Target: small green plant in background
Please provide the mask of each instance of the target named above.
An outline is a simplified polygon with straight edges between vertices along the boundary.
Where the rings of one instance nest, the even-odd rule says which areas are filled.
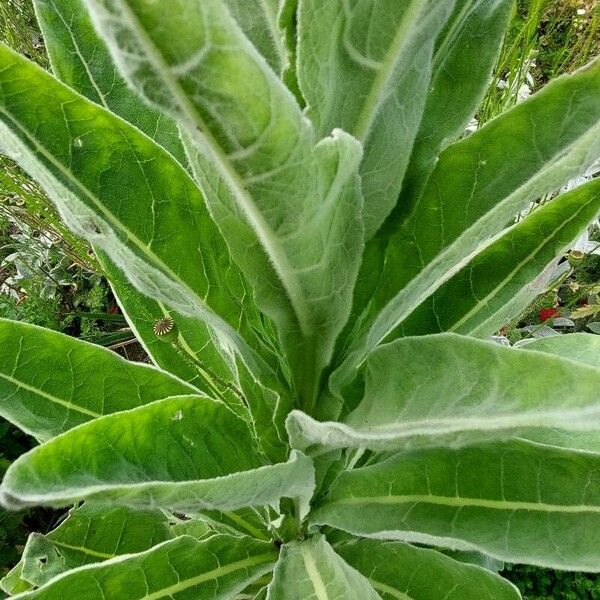
[[[511,107],[531,93],[539,89],[551,79],[580,67],[600,53],[600,3],[596,0],[517,0],[514,9],[514,15],[505,43],[494,71],[492,84],[478,113],[478,120],[483,123]]]
[[[20,561],[1,582],[6,592],[24,600],[76,597],[80,600],[186,598],[297,600],[304,598],[518,600],[519,591],[487,566],[518,562],[573,571],[598,571],[600,563],[600,390],[599,336],[582,333],[536,340],[521,350],[485,341],[535,299],[540,276],[581,237],[600,210],[600,180],[554,194],[593,165],[600,154],[600,61],[556,81],[463,139],[463,132],[480,107],[506,30],[512,3],[504,0],[323,1],[147,0],[35,0],[55,78],[4,46],[0,48],[0,128],[4,149],[44,187],[68,226],[91,243],[130,322],[156,366],[129,363],[108,351],[30,324],[0,320],[0,412],[40,443],[9,466],[1,486],[2,502],[11,509],[43,505],[71,510],[56,528],[29,537]]]

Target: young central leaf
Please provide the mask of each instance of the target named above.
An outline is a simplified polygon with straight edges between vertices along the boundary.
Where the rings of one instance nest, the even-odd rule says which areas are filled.
[[[87,0],[92,16],[126,78],[146,99],[179,122],[191,167],[204,193],[212,215],[220,227],[235,260],[253,284],[262,309],[277,322],[300,395],[310,404],[314,398],[320,370],[329,362],[336,337],[349,315],[352,291],[362,250],[361,198],[358,169],[362,154],[360,144],[348,134],[338,130],[320,141],[292,95],[240,29],[220,0],[209,0],[199,3],[176,0],[166,14],[161,4],[132,0]]]

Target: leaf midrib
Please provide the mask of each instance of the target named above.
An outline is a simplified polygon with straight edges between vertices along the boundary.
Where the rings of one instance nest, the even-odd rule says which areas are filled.
[[[65,542],[59,541],[46,536],[46,538],[51,544],[70,550],[93,557],[107,560],[110,559],[115,558],[116,554],[104,553],[97,551],[91,549],[84,546],[77,546],[69,544]]]
[[[399,590],[393,587],[375,580],[372,578],[368,578],[369,582],[374,589],[389,595],[399,600],[414,600],[414,598]]]
[[[399,24],[389,49],[385,56],[377,73],[362,109],[356,120],[352,133],[363,145],[368,138],[376,117],[385,98],[385,93],[391,82],[397,64],[407,43],[411,40],[410,32],[414,22],[422,12],[427,0],[410,0],[410,4],[406,9]]]
[[[483,299],[479,300],[474,307],[450,327],[445,331],[453,332],[475,315],[507,285],[519,272],[524,267],[542,251],[546,247],[549,242],[553,240],[589,206],[595,202],[598,202],[598,198],[593,197],[584,204],[569,218],[561,222],[560,226],[556,229],[527,255],[527,257],[518,263],[512,271],[492,290]],[[510,229],[505,235],[510,235]],[[583,230],[584,225],[580,226]]]
[[[271,554],[264,554],[252,557],[223,566],[217,568],[197,576],[177,582],[178,583],[153,593],[144,596],[139,600],[157,600],[167,597],[172,597],[176,594],[211,580],[215,580],[240,570],[259,565],[263,563],[275,563],[275,557]],[[255,579],[249,577],[247,579]]]
[[[327,588],[320,574],[316,563],[309,549],[305,546],[301,546],[300,550],[305,568],[316,596],[317,600],[330,600],[329,594],[327,592]]]
[[[129,23],[136,38],[145,51],[145,57],[161,75],[173,98],[175,98],[185,118],[185,124],[190,134],[200,148],[204,147],[212,156],[215,164],[258,238],[286,291],[302,332],[307,338],[315,332],[310,310],[300,284],[284,250],[273,231],[258,208],[240,176],[212,134],[201,116],[190,101],[177,79],[173,76],[169,67],[158,48],[146,33],[144,28],[124,0],[116,0]]]
[[[331,502],[323,507],[329,509],[336,506],[349,506],[374,504],[378,506],[412,504],[431,504],[435,505],[460,508],[469,507],[507,511],[524,511],[548,513],[578,514],[583,513],[600,513],[600,505],[563,505],[540,502],[513,501],[507,500],[494,500],[482,498],[474,498],[458,496],[444,496],[424,494],[412,494],[408,495],[398,495],[363,497],[358,496],[338,499]]]
[[[388,313],[399,304],[398,297],[409,296],[408,290],[420,283],[424,272],[431,271],[439,267],[448,254],[455,250],[460,240],[474,230],[479,229],[507,204],[511,203],[528,186],[542,178],[545,173],[558,164],[580,145],[581,140],[591,138],[596,133],[600,124],[600,118],[595,124],[582,133],[567,146],[563,148],[558,152],[530,177],[505,197],[489,211],[482,216],[441,251],[399,291],[385,305],[361,339],[368,341],[366,352],[361,350],[361,359],[354,368],[359,368],[373,349],[384,341],[386,337],[424,301],[430,296],[444,283],[450,279],[474,257],[501,237],[506,231],[501,231],[491,238],[487,238],[478,244],[471,252],[456,263],[452,268],[448,270],[440,283],[437,279],[428,285],[424,293],[410,295],[411,300],[401,313],[391,321]],[[378,329],[381,333],[376,333],[377,341],[373,343],[372,336]],[[407,301],[403,300],[400,305]]]
[[[0,373],[0,378],[4,379],[14,385],[44,398],[56,404],[58,404],[68,409],[85,415],[93,418],[97,418],[103,416],[101,413],[98,413],[74,404],[66,400],[57,397],[42,390],[4,373]]]

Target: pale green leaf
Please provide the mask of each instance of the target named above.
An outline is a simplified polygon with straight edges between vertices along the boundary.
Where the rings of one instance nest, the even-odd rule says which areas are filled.
[[[554,270],[556,258],[561,256],[589,225],[600,211],[600,181],[593,181],[560,196],[536,210],[529,216],[510,229],[443,285],[405,320],[388,338],[410,335],[421,335],[446,331],[487,338],[524,311],[538,295],[547,289],[549,273]]]
[[[483,440],[508,438],[520,431],[557,427],[575,430],[600,429],[600,369],[524,349],[516,349],[453,334],[441,334],[401,339],[377,348],[366,361],[364,399],[344,423],[332,422],[320,423],[297,410],[290,414],[287,425],[292,445],[298,449],[318,451],[322,448],[363,447],[380,450],[408,447],[463,445]]]
[[[522,442],[507,443],[459,449],[445,448],[399,453],[384,462],[341,474],[331,488],[330,495],[312,515],[312,523],[339,528],[359,536],[408,541],[459,550],[475,550],[507,562],[535,564],[552,568],[597,572],[600,568],[600,539],[597,534],[600,523],[600,454],[567,450]]]
[[[75,426],[108,414],[130,409],[171,396],[193,393],[194,389],[189,385],[164,372],[144,364],[128,362],[113,352],[68,336],[28,324],[0,319],[0,415],[39,440],[44,441]]]
[[[150,3],[140,0],[86,0],[98,31],[105,37],[118,65],[131,84],[151,102],[176,119],[185,131],[184,142],[192,168],[205,194],[211,213],[223,232],[235,261],[252,283],[261,308],[277,323],[300,396],[310,405],[315,396],[320,372],[330,359],[336,337],[347,319],[362,247],[361,197],[358,172],[362,151],[359,143],[339,129],[320,141],[289,90],[264,61],[225,9],[223,0],[205,0],[201,3],[167,0]]]
[[[73,89],[93,101],[105,107],[134,125],[166,149],[183,165],[186,161],[176,125],[172,121],[151,108],[136,94],[127,85],[116,69],[104,44],[94,30],[82,0],[34,0],[36,14],[54,75]]]
[[[277,552],[273,545],[246,538],[241,538],[219,535],[200,542],[186,536],[163,543],[145,552],[127,555],[73,570],[52,580],[40,589],[16,596],[14,600],[60,600],[75,597],[79,600],[195,600],[208,597],[212,600],[225,600],[232,599],[252,582],[271,570],[277,558]]]
[[[319,535],[303,541],[290,542],[282,547],[280,557],[274,572],[273,580],[268,589],[267,600],[381,600],[380,596],[373,590],[366,578],[345,562],[332,548],[323,536]]]
[[[108,279],[118,302],[133,332],[155,364],[188,382],[209,395],[215,394],[215,390],[226,397],[225,386],[219,386],[215,382],[226,381],[233,386],[233,377],[230,366],[226,359],[226,353],[218,350],[215,346],[210,328],[200,319],[177,314],[162,303],[145,296],[132,286],[121,271],[100,251],[97,255],[104,272]],[[154,325],[158,320],[171,317],[176,328],[176,340],[171,336],[157,336],[154,332]]]
[[[574,333],[567,335],[555,336],[538,339],[526,345],[526,350],[543,352],[600,368],[600,336],[592,334],[582,333]]]
[[[247,506],[268,505],[278,506],[281,497],[298,498],[302,513],[306,514],[314,486],[314,471],[311,460],[299,453],[293,453],[287,463],[266,465],[261,461],[247,424],[222,403],[199,395],[166,399],[137,409],[104,417],[78,427],[32,450],[15,461],[7,471],[1,489],[6,503],[17,505],[41,504],[64,506],[85,498],[100,503],[144,508],[157,506],[181,512],[190,512],[206,509],[231,510]]]
[[[336,547],[336,551],[352,566],[364,575],[383,600],[520,600],[521,596],[514,586],[499,576],[481,567],[462,563],[430,549],[420,548],[406,544],[362,539]]]
[[[493,120],[467,138],[448,147],[442,154],[410,218],[393,233],[385,250],[384,268],[365,312],[357,322],[343,364],[334,376],[333,385],[336,390],[352,380],[357,368],[372,349],[380,343],[425,300],[487,246],[528,202],[557,188],[586,169],[600,155],[600,60],[581,70],[553,81],[533,97]]]
[[[185,315],[203,319],[265,379],[272,378],[268,368],[237,331],[243,306],[238,298],[240,276],[232,263],[222,237],[207,211],[201,193],[183,168],[166,152],[135,128],[62,85],[49,75],[5,47],[0,47],[0,127],[3,149],[41,183],[56,205],[64,221],[71,229],[103,250],[134,285],[144,293]],[[251,342],[255,334],[249,329],[244,336]]]
[[[9,571],[0,581],[0,589],[10,595],[14,595],[31,590],[34,587],[30,583],[21,578],[22,564],[20,561],[16,566]]]
[[[87,503],[82,506],[71,510],[66,519],[55,529],[45,535],[36,533],[30,535],[22,555],[22,566],[21,577],[35,586],[40,587],[56,576],[87,564],[102,562],[120,555],[142,552],[173,537],[169,529],[166,516],[159,511],[134,511],[121,507],[110,509]]]
[[[367,240],[377,230],[396,203],[425,104],[424,98],[430,84],[434,48],[437,36],[450,14],[455,0],[411,0],[403,2],[392,0],[300,0],[298,15],[298,75],[301,91],[308,104],[308,114],[320,135],[326,135],[337,126],[346,130],[364,144],[365,154],[361,169],[365,202],[364,217]]]

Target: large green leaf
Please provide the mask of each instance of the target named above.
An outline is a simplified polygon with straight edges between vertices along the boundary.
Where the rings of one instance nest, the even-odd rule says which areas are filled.
[[[506,580],[484,568],[459,562],[435,551],[406,544],[362,539],[335,547],[337,553],[366,577],[371,585],[381,596],[382,600],[520,600],[521,596],[516,588]]]
[[[135,125],[172,153],[183,164],[187,164],[176,126],[173,121],[150,107],[132,91],[118,72],[102,39],[96,34],[82,0],[68,0],[58,3],[54,0],[36,0],[36,10],[55,75],[76,91],[107,108]],[[143,296],[131,286],[121,272],[104,253],[98,251],[100,261],[137,336],[158,365],[191,381],[205,392],[213,393],[219,387],[222,394],[231,397],[226,385],[219,385],[218,380],[229,382],[235,378],[224,356],[222,346],[211,332],[208,326],[199,319],[174,314],[182,348],[173,349],[171,344],[158,339],[153,330],[153,321],[165,317],[165,307],[159,302]],[[244,297],[244,320],[260,326],[260,315],[257,315],[248,293],[244,291],[246,285],[233,269],[230,274],[233,289],[239,289],[239,298]],[[251,29],[259,35],[258,20],[254,19]],[[241,4],[238,8],[241,17],[243,12]]]
[[[275,568],[273,580],[268,589],[266,600],[381,600],[380,597],[361,574],[349,565],[332,549],[323,536],[319,535],[303,541],[294,541],[282,547],[279,560]]]
[[[596,535],[600,524],[600,455],[520,442],[457,449],[445,448],[400,453],[381,463],[341,474],[333,485],[329,496],[313,514],[312,521],[317,524],[326,524],[361,536],[408,541],[461,550],[475,550],[508,562],[521,562],[555,568],[596,572],[600,569],[600,538]]]
[[[166,373],[143,364],[128,362],[109,350],[48,330],[28,324],[0,319],[0,415],[42,442],[75,426],[108,414],[130,409],[167,397],[192,393],[194,388]]]
[[[125,81],[118,73],[103,42],[94,30],[82,0],[34,0],[36,14],[55,76],[81,94],[115,113],[136,126],[166,149],[184,165],[185,156],[175,123],[150,107],[128,87]]]
[[[184,141],[190,162],[215,220],[219,224],[233,256],[253,285],[261,307],[278,324],[299,393],[309,405],[316,395],[320,372],[330,359],[336,337],[348,317],[354,283],[362,249],[361,197],[358,167],[362,152],[359,143],[340,129],[320,141],[289,90],[271,70],[225,9],[223,0],[204,0],[200,3],[181,0],[161,0],[150,3],[143,0],[86,0],[97,28],[105,38],[123,74],[140,93],[178,121],[185,132]]]
[[[277,558],[277,552],[273,545],[246,538],[237,538],[224,535],[219,535],[200,542],[186,536],[163,543],[145,552],[116,558],[103,563],[84,566],[59,576],[40,589],[15,596],[15,600],[58,600],[75,597],[79,600],[147,600],[171,599],[176,600],[195,600],[199,598],[210,598],[214,600],[225,600],[232,599],[252,582],[271,570]]]
[[[270,377],[268,369],[236,330],[243,328],[247,340],[253,341],[253,332],[245,325],[243,306],[237,298],[244,298],[239,274],[232,263],[221,235],[207,212],[201,193],[183,168],[166,152],[135,128],[64,86],[39,68],[2,46],[0,50],[0,129],[3,149],[43,185],[69,227],[104,251],[139,290],[183,314],[203,319],[264,378]]]
[[[306,513],[314,485],[314,470],[309,458],[294,452],[287,463],[266,466],[261,462],[247,424],[221,402],[198,396],[167,398],[137,409],[104,417],[78,427],[32,450],[18,459],[8,470],[0,489],[7,503],[18,505],[42,504],[64,506],[82,499],[92,499],[98,503],[146,508],[158,506],[184,512],[207,509],[232,510],[247,506],[271,504],[277,507],[281,497],[299,498],[302,513]]]
[[[71,510],[68,516],[57,528],[45,535],[34,533],[29,536],[21,560],[21,577],[35,586],[40,587],[56,576],[87,564],[102,562],[121,555],[142,552],[173,537],[170,532],[166,516],[161,511],[134,511],[121,507],[110,509],[87,503],[82,506]]]
[[[452,334],[441,334],[401,339],[382,346],[372,353],[366,363],[364,399],[344,423],[333,422],[319,423],[298,410],[291,413],[287,424],[293,446],[304,450],[320,448],[363,447],[379,450],[407,447],[456,446],[489,439],[508,438],[520,431],[557,427],[578,430],[600,429],[600,369],[536,352],[511,348]]]
[[[298,75],[301,90],[308,106],[308,114],[320,135],[326,135],[337,126],[349,132],[364,144],[365,154],[361,169],[365,202],[364,217],[367,239],[375,232],[395,205],[425,105],[424,99],[430,83],[435,42],[453,7],[454,0],[413,0],[402,2],[395,0],[300,0],[298,16]]]
[[[521,221],[488,247],[439,289],[388,337],[411,335],[421,335],[446,331],[485,337],[492,335],[517,315],[521,314],[544,289],[540,277],[547,286],[547,267],[554,267],[554,262],[585,229],[600,211],[600,181],[593,181],[561,196],[542,207],[535,210],[532,215]]]
[[[437,40],[433,61],[431,82],[427,94],[426,105],[402,188],[398,209],[399,214],[407,214],[425,185],[437,157],[443,149],[462,135],[481,102],[488,88],[493,67],[500,50],[513,0],[457,0],[447,24]]]
[[[426,299],[488,245],[528,202],[556,188],[586,169],[600,155],[600,59],[573,75],[565,76],[548,85],[536,95],[495,119],[465,139],[450,146],[443,152],[410,218],[391,237],[385,251],[384,265],[377,290],[373,292],[365,313],[357,322],[343,365],[335,376],[333,383],[336,390],[352,380],[357,368],[372,349],[380,343]]]

